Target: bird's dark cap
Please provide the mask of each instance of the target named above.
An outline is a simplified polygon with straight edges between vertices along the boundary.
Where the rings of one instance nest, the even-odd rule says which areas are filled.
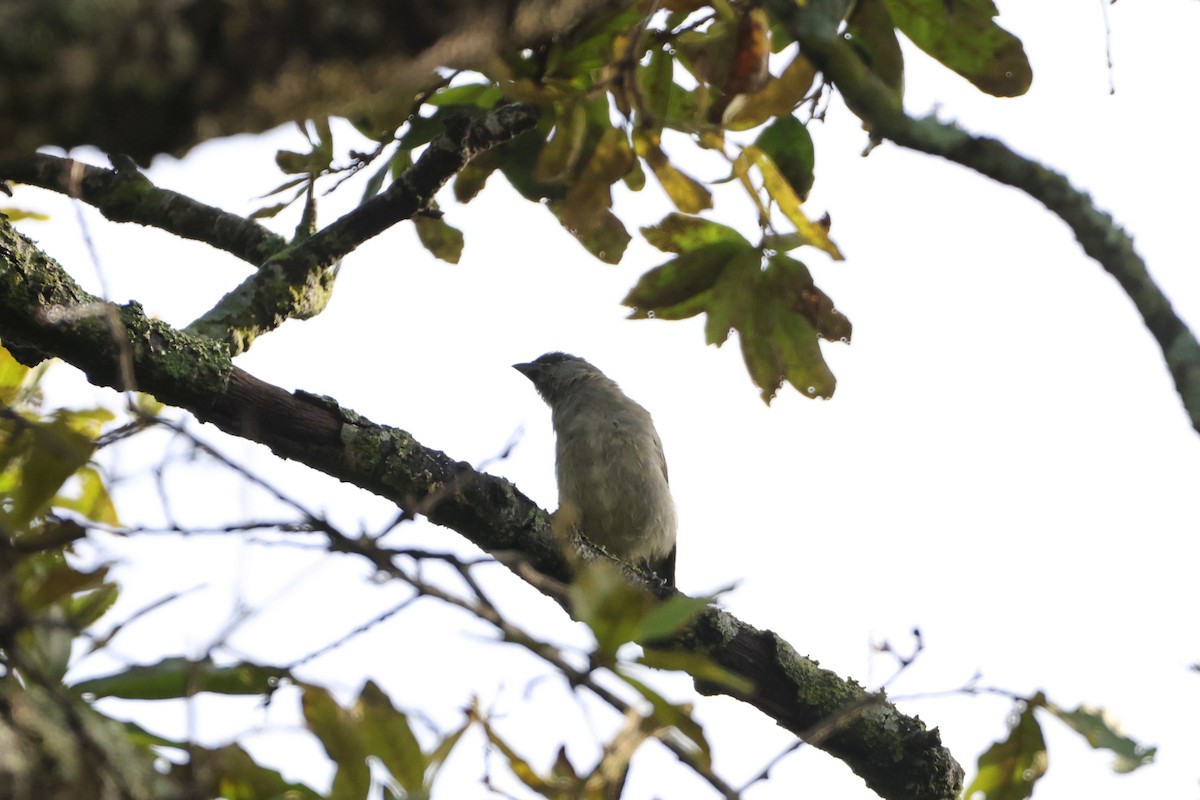
[[[532,380],[534,375],[546,367],[571,361],[587,363],[582,358],[562,352],[548,352],[530,362],[514,364],[513,368],[517,370]]]

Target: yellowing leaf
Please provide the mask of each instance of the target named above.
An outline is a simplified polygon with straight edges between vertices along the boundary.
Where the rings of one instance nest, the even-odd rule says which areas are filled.
[[[727,76],[721,87],[721,94],[709,112],[710,122],[721,122],[727,108],[737,97],[752,94],[762,89],[770,76],[768,69],[771,46],[771,39],[765,11],[761,7],[747,6],[739,10],[738,24],[735,44]]]
[[[7,406],[14,406],[25,393],[24,388],[25,381],[30,372],[29,368],[17,361],[8,350],[0,346],[0,404]]]
[[[561,224],[593,255],[602,261],[613,264],[619,263],[631,238],[624,225],[608,208],[602,208],[594,211],[589,215],[580,215],[579,209],[567,209],[563,201],[552,201],[548,204],[550,209],[558,218]]]
[[[744,153],[751,159],[762,175],[765,189],[781,211],[795,227],[798,234],[805,238],[808,243],[828,253],[837,261],[844,258],[823,227],[815,224],[806,217],[801,209],[802,201],[790,183],[781,173],[768,155],[756,147],[749,146],[744,149]]]
[[[538,773],[529,760],[518,754],[514,748],[502,737],[494,729],[478,706],[474,705],[468,710],[472,717],[483,729],[488,740],[505,759],[512,773],[527,786],[542,796],[550,797],[558,795],[551,794],[551,790],[564,790],[570,787],[572,783],[561,771],[553,778],[546,778]]]
[[[723,242],[749,247],[749,242],[735,230],[727,226],[698,217],[672,213],[663,218],[660,222],[652,226],[642,227],[641,232],[649,244],[664,252],[681,253],[697,249],[705,245]]]
[[[52,218],[47,214],[30,210],[11,207],[0,208],[0,215],[6,216],[10,222],[14,222],[23,220],[44,221],[48,221]]]
[[[624,132],[610,127],[604,132],[586,164],[561,201],[551,202],[550,208],[560,221],[593,255],[609,263],[618,263],[631,237],[622,224],[609,210],[612,204],[611,185],[620,179],[632,169],[635,158]]]
[[[646,160],[665,191],[679,210],[688,214],[695,214],[712,207],[712,195],[703,185],[674,167],[661,149],[658,135],[654,133],[639,132],[634,139],[637,154]]]
[[[807,127],[792,115],[780,117],[762,131],[756,139],[755,146],[768,155],[784,178],[801,199],[806,197],[814,181],[813,173],[815,162],[814,146]]]
[[[113,503],[101,476],[94,467],[84,466],[76,472],[74,476],[79,483],[79,493],[75,496],[65,496],[61,494],[54,499],[53,505],[58,507],[76,511],[88,519],[111,525],[119,525],[119,520]]]
[[[725,127],[731,130],[739,131],[757,127],[773,117],[789,116],[804,99],[811,88],[816,74],[816,68],[803,54],[798,53],[778,77],[770,77],[765,86],[756,92],[740,97],[729,105],[724,116]]]

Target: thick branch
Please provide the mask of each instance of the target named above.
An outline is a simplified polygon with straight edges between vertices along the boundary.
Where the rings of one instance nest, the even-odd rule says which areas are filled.
[[[1195,429],[1200,433],[1200,345],[1151,277],[1130,236],[1117,225],[1109,215],[1097,209],[1089,196],[1072,186],[1065,176],[1017,154],[997,139],[973,136],[955,126],[931,118],[915,120],[904,113],[898,96],[867,68],[851,45],[839,35],[836,28],[810,8],[787,0],[767,0],[767,7],[799,41],[802,49],[842,94],[848,106],[863,119],[874,135],[889,139],[902,146],[947,159],[1025,192],[1063,220],[1071,229],[1084,251],[1117,280],[1134,304],[1163,353],[1181,399]]]
[[[438,190],[476,155],[504,142],[533,127],[538,116],[535,107],[517,104],[499,107],[483,117],[437,136],[411,167],[381,193],[323,229],[280,252],[187,328],[189,332],[229,343],[235,354],[245,351],[257,336],[274,329],[288,318],[310,316],[322,307],[332,289],[333,266],[365,241],[426,208]]]
[[[521,576],[530,568],[563,581],[569,568],[552,535],[547,514],[504,479],[478,472],[416,442],[407,432],[374,424],[326,398],[284,392],[232,366],[224,347],[146,318],[138,306],[113,307],[87,295],[53,262],[4,222],[0,222],[0,340],[27,359],[59,356],[83,370],[94,383],[125,388],[130,378],[138,387],[235,435],[266,444],[276,453],[371,491],[458,532],[488,552],[514,551],[521,557],[500,559]],[[690,627],[675,646],[704,653],[756,687],[749,693],[732,695],[751,704],[799,736],[836,720],[837,731],[814,739],[813,744],[842,759],[881,796],[898,800],[957,799],[963,772],[940,742],[940,735],[881,699],[877,704],[859,687],[799,655],[774,633],[758,630],[713,607]],[[702,691],[730,692],[722,687],[704,685]]]
[[[183,238],[202,242],[230,253],[256,267],[283,248],[286,240],[252,220],[199,202],[187,196],[155,186],[127,160],[114,159],[119,168],[113,171],[69,159],[40,153],[0,164],[0,179],[32,185],[74,197],[97,208],[107,219],[118,222],[132,222],[158,228]]]
[[[436,78],[433,67],[473,68],[506,47],[532,45],[610,3],[606,0],[299,0],[292,2],[204,0],[87,0],[4,0],[0,12],[0,160],[23,155],[45,145],[95,145],[108,152],[126,153],[143,162],[160,152],[182,153],[200,141],[236,133],[258,132],[298,119],[353,115],[357,120],[403,120],[413,96]]]

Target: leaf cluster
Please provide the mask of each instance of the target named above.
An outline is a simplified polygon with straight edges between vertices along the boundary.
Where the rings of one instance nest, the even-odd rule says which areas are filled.
[[[1006,738],[991,745],[979,758],[977,775],[964,793],[965,797],[981,797],[987,800],[1024,800],[1032,795],[1035,785],[1047,772],[1049,761],[1041,724],[1035,712],[1040,710],[1063,722],[1094,748],[1109,750],[1114,756],[1113,770],[1119,773],[1127,773],[1152,762],[1156,752],[1154,747],[1146,747],[1124,734],[1108,712],[1092,706],[1081,706],[1070,712],[1050,702],[1040,690],[1031,697],[1020,699]]]
[[[815,284],[806,265],[779,252],[809,246],[838,261],[842,253],[829,237],[828,217],[814,222],[803,207],[815,179],[815,154],[808,126],[819,117],[825,82],[786,26],[755,2],[667,0],[658,4],[613,5],[538,47],[498,54],[480,72],[437,75],[413,97],[350,119],[377,146],[368,153],[352,153],[350,164],[336,167],[328,119],[304,128],[312,146],[309,153],[282,151],[276,159],[283,171],[298,175],[278,188],[302,197],[319,175],[351,175],[373,164],[363,195],[364,202],[403,176],[417,152],[442,131],[511,101],[535,105],[542,112],[536,129],[476,157],[453,181],[456,201],[467,203],[499,172],[525,199],[542,204],[592,255],[610,264],[620,261],[633,236],[614,210],[614,190],[642,191],[650,173],[677,212],[642,233],[680,224],[681,215],[696,216],[713,208],[713,184],[735,182],[753,203],[762,237],[753,245],[729,230],[725,246],[699,250],[677,243],[673,261],[646,274],[626,300],[637,316],[673,319],[707,312],[706,341],[720,345],[731,330],[738,333],[750,376],[768,402],[786,381],[807,397],[830,397],[835,383],[816,339],[849,342],[850,325]],[[813,19],[842,29],[864,65],[887,86],[899,106],[905,80],[901,35],[987,93],[1006,97],[1026,91],[1032,74],[1018,39],[994,23],[996,10],[990,0],[827,0],[808,9]],[[465,238],[431,198],[425,213],[413,217],[421,243],[437,257],[454,264],[461,256]],[[674,155],[689,146],[713,153],[728,164],[728,174],[699,177],[680,168]],[[660,297],[654,286],[672,288]],[[262,211],[273,215],[286,203]],[[758,131],[751,141],[738,134]]]

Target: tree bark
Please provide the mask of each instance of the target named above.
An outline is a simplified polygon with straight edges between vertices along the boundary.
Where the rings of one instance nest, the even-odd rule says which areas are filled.
[[[341,115],[381,132],[394,129],[410,114],[414,93],[437,79],[434,66],[462,69],[480,65],[508,45],[530,45],[570,26],[590,12],[610,4],[602,0],[317,0],[227,2],[218,0],[4,0],[0,14],[0,161],[49,145],[67,148],[88,144],[144,162],[159,153],[181,154],[203,140],[245,132],[259,132],[293,120]]]

